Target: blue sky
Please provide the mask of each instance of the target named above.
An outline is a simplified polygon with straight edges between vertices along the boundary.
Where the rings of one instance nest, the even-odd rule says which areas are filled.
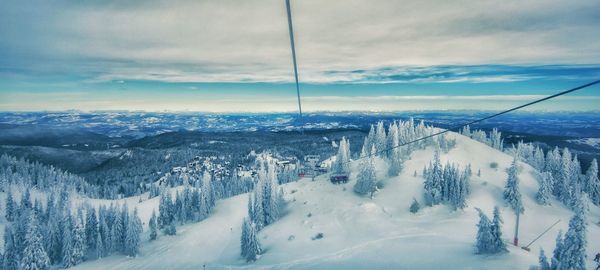
[[[247,112],[278,111],[294,111],[296,107],[284,5],[282,1],[87,1],[79,3],[71,1],[9,1],[0,1],[0,88],[0,111],[79,110],[115,110]],[[463,1],[458,4],[451,1],[403,1],[365,0],[331,1],[302,0],[292,2],[293,7],[301,85],[305,110],[313,111],[363,110],[382,111],[445,109],[502,109],[600,78],[600,1]],[[600,87],[596,86],[557,100],[530,108],[534,110],[600,110]]]

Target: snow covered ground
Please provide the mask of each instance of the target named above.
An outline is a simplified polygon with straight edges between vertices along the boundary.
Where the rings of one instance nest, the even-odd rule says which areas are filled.
[[[527,269],[531,265],[536,265],[540,248],[544,248],[548,254],[553,250],[555,237],[559,230],[566,231],[572,213],[559,202],[554,200],[551,206],[541,206],[534,201],[538,186],[534,169],[520,162],[520,186],[526,213],[521,217],[520,244],[524,246],[560,218],[561,222],[531,246],[531,252],[509,245],[510,253],[488,256],[474,254],[476,226],[479,219],[475,206],[491,215],[494,205],[500,205],[504,219],[503,236],[506,242],[511,242],[514,231],[515,216],[502,200],[502,194],[512,157],[466,137],[453,133],[448,136],[457,140],[456,147],[441,156],[442,163],[449,161],[465,166],[471,164],[473,172],[471,179],[472,192],[468,199],[468,207],[457,212],[444,205],[422,208],[416,215],[408,211],[413,197],[422,202],[423,186],[422,169],[434,156],[431,148],[414,152],[399,177],[384,179],[385,164],[378,162],[378,175],[385,185],[372,199],[358,196],[352,191],[353,179],[346,185],[332,185],[324,175],[313,181],[307,178],[284,186],[288,203],[287,213],[278,221],[259,232],[259,239],[265,253],[255,263],[247,263],[239,256],[242,219],[247,215],[247,195],[241,195],[218,202],[213,214],[204,221],[179,227],[176,236],[161,236],[156,241],[148,242],[146,232],[139,257],[133,258],[117,255],[77,265],[74,269],[204,269],[236,269],[240,268],[263,269]],[[591,206],[588,222],[588,268],[592,268],[593,253],[600,252],[600,227],[596,224],[600,218],[600,208]],[[138,203],[139,197],[127,198],[129,208],[138,207],[142,221],[147,222],[153,209],[158,209],[158,197]],[[312,240],[321,232],[324,238]],[[497,169],[490,166],[492,162],[498,163]],[[94,204],[111,202],[96,200]],[[481,169],[481,176],[476,175]]]

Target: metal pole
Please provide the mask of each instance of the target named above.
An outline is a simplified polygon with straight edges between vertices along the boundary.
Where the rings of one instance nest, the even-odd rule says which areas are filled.
[[[517,210],[516,217],[516,223],[514,239],[513,245],[518,246],[518,241],[519,225],[520,214]]]
[[[294,37],[291,11],[290,2],[289,0],[286,0],[286,6],[288,22],[288,26],[291,46],[293,65],[294,71],[295,81],[297,96],[298,108],[300,119],[300,121],[302,125],[302,132],[303,130],[303,120],[301,104],[299,84],[297,64],[296,57]]]

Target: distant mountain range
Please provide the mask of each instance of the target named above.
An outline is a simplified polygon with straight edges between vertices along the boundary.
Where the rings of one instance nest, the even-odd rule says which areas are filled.
[[[40,133],[43,129],[46,134],[54,128],[68,128],[70,133],[88,137],[90,132],[114,138],[138,138],[181,130],[210,132],[237,131],[286,131],[303,129],[331,129],[350,128],[367,129],[371,124],[380,120],[389,121],[400,119],[405,120],[411,118],[422,120],[439,127],[448,127],[489,115],[492,112],[474,111],[423,111],[387,113],[375,112],[359,112],[315,113],[305,114],[302,120],[294,113],[244,114],[224,114],[183,112],[179,113],[165,112],[67,112],[0,112],[0,128],[5,132],[13,132],[5,136],[17,135],[20,131],[15,125],[33,125],[38,127],[34,130],[28,129],[27,132]],[[502,131],[551,136],[564,136],[581,138],[600,137],[600,118],[596,112],[517,112],[491,119],[476,125],[471,129],[490,129],[496,127]],[[24,138],[32,134],[23,133]],[[1,134],[0,140],[4,140]]]

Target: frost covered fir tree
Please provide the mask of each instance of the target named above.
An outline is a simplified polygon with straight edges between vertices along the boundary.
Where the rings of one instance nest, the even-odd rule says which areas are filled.
[[[553,256],[551,260],[551,269],[556,270],[554,269],[558,269],[559,264],[561,256],[563,252],[563,238],[562,231],[559,231],[556,238],[555,243],[555,248],[553,252]]]
[[[418,201],[414,198],[413,197],[413,202],[411,204],[409,208],[409,211],[414,214],[415,213],[417,213],[420,209],[420,205]]]
[[[338,150],[335,161],[332,165],[332,172],[335,174],[350,174],[350,152],[349,147],[350,149],[349,141],[343,136],[339,143]]]
[[[13,195],[11,189],[9,189],[7,193],[7,195],[5,207],[5,217],[7,221],[12,222],[14,221],[16,213],[17,213],[17,206],[15,201],[14,200]]]
[[[1,268],[5,270],[18,270],[20,266],[20,261],[18,248],[15,242],[14,231],[10,224],[5,226],[4,231],[4,251]]]
[[[170,192],[166,189],[164,189],[161,194],[159,201],[159,215],[157,221],[159,229],[169,226],[172,222],[174,218],[174,207],[172,199]]]
[[[79,263],[83,262],[86,250],[85,239],[85,232],[81,221],[76,221],[73,229],[72,254],[72,259],[75,265],[79,264]]]
[[[259,171],[259,180],[249,197],[248,210],[250,221],[255,224],[256,230],[260,230],[264,227],[277,221],[280,217],[281,209],[284,205],[283,195],[282,190],[279,189],[275,165],[272,161],[268,161],[266,170],[264,163],[261,163],[261,168]]]
[[[101,236],[98,233],[97,237],[95,249],[95,254],[96,258],[101,258],[104,256],[105,252],[105,247]]]
[[[111,245],[111,251],[122,251],[123,249],[123,241],[125,230],[124,225],[123,227],[122,215],[121,215],[117,212],[119,211],[113,210],[114,217],[113,223],[111,227],[111,235],[110,237],[112,242]]]
[[[586,248],[587,244],[586,235],[586,222],[585,215],[586,207],[583,199],[578,199],[576,203],[575,214],[570,221],[568,230],[565,234],[560,251],[560,255],[558,260],[557,269],[582,270],[586,269]]]
[[[265,217],[265,225],[271,224],[278,220],[280,216],[280,211],[278,197],[277,193],[278,191],[276,170],[275,166],[274,161],[268,163],[267,179],[263,183],[262,187],[263,191],[263,206]]]
[[[213,188],[212,187],[212,183],[211,179],[212,177],[206,169],[202,178],[202,185],[200,195],[200,219],[202,220],[208,217],[214,206],[216,200]]]
[[[539,204],[544,205],[549,205],[550,203],[550,198],[552,194],[552,174],[549,172],[545,171],[545,172],[540,173],[539,180],[539,188],[537,193],[536,194],[536,199]]]
[[[533,161],[533,165],[537,170],[541,172],[545,170],[545,158],[543,150],[538,146],[535,150],[534,152]]]
[[[241,256],[244,258],[246,258],[247,253],[248,249],[248,238],[249,228],[248,230],[249,223],[248,218],[244,218],[242,225],[242,229],[240,241],[241,249]]]
[[[91,207],[88,207],[87,210],[86,215],[85,230],[86,244],[88,248],[88,253],[91,253],[96,248],[97,244],[96,242],[98,238],[98,222],[95,208]]]
[[[598,175],[598,164],[596,159],[593,159],[586,173],[585,178],[585,189],[592,203],[600,206],[600,181]]]
[[[104,249],[98,250],[96,251],[101,254],[101,258],[110,254],[112,250],[112,244],[111,231],[107,225],[105,215],[98,215],[100,216],[99,227],[99,237],[101,240],[102,248]]]
[[[165,235],[169,235],[171,236],[176,235],[177,232],[175,224],[174,224],[175,222],[174,221],[170,224],[166,226],[165,225],[164,231]]]
[[[398,125],[394,122],[390,127],[388,138],[388,147],[392,149],[388,153],[389,168],[388,173],[389,176],[397,176],[401,172],[403,163],[403,148],[399,147],[400,143]]]
[[[359,164],[359,171],[357,177],[357,181],[353,188],[355,192],[362,195],[369,194],[372,196],[377,189],[376,184],[376,178],[374,161],[374,157],[370,156],[361,160]],[[362,153],[361,155],[366,155],[366,153]],[[373,145],[372,149],[374,150],[375,148]]]
[[[151,241],[156,240],[158,235],[157,230],[157,218],[154,210],[153,209],[152,215],[150,219],[148,224],[150,233],[149,234],[149,240]]]
[[[140,235],[142,231],[142,226],[141,221],[138,216],[137,209],[134,209],[133,216],[130,217],[129,220],[126,232],[125,243],[125,252],[127,256],[135,257],[139,253],[139,249],[141,240],[140,239]]]
[[[548,258],[547,258],[543,249],[540,249],[539,260],[539,266],[538,270],[551,270],[551,267],[549,261],[548,263]]]
[[[21,257],[20,269],[25,270],[33,270],[46,269],[49,265],[50,261],[44,248],[43,243],[43,238],[40,232],[36,218],[34,214],[30,214],[27,235],[25,239],[25,247],[22,258]]]
[[[434,152],[434,158],[433,163],[430,163],[429,167],[424,168],[423,175],[425,179],[424,186],[424,195],[426,203],[430,206],[438,204],[442,202],[443,196],[442,192],[442,188],[444,184],[443,173],[443,167],[440,162],[439,151]]]
[[[492,253],[493,248],[494,244],[494,236],[492,233],[491,228],[492,224],[488,217],[479,209],[476,209],[479,213],[480,220],[477,226],[478,229],[476,237],[476,243],[475,245],[477,254],[485,254]]]
[[[493,252],[495,253],[504,251],[508,251],[506,247],[506,245],[502,239],[502,225],[503,221],[500,215],[500,211],[498,207],[496,205],[494,208],[493,215],[493,219],[491,227],[490,227],[494,242],[493,245]]]
[[[55,208],[51,207],[52,204],[48,203],[48,218],[46,231],[45,236],[45,244],[46,250],[52,264],[58,264],[62,259],[62,254],[63,238],[62,227],[63,215],[62,210]]]
[[[555,190],[555,194],[561,202],[562,201],[566,206],[571,206],[572,195],[571,192],[571,186],[577,181],[573,181],[575,173],[574,174],[571,156],[569,149],[565,148],[561,159],[560,168],[557,178],[555,178],[556,182]]]
[[[479,212],[480,220],[477,226],[478,230],[476,238],[476,249],[478,254],[493,254],[507,251],[506,246],[502,239],[501,226],[502,220],[500,216],[499,209],[495,206],[494,212],[494,216],[493,221],[490,221],[488,217],[478,208],[475,209]]]
[[[384,151],[387,147],[386,132],[385,130],[383,121],[379,121],[377,125],[374,144],[375,150],[376,151],[371,153],[377,153],[377,155],[385,155]]]
[[[372,154],[371,151],[372,150],[374,145],[375,145],[375,139],[376,135],[374,126],[372,124],[369,132],[367,136],[365,137],[363,145],[361,151],[361,157],[366,156]]]
[[[64,222],[62,232],[63,230],[63,237],[62,244],[63,242],[62,251],[62,265],[65,269],[76,265],[76,260],[74,255],[73,232],[72,218],[68,214]]]
[[[257,260],[259,255],[261,254],[262,250],[258,241],[256,228],[246,219],[244,219],[242,227],[241,246],[241,251],[242,257],[246,259],[247,262],[253,261]]]
[[[20,206],[21,210],[30,209],[32,209],[31,196],[30,190],[28,187],[22,195],[21,198]]]
[[[507,183],[504,190],[503,196],[505,200],[510,206],[517,214],[522,214],[524,211],[524,207],[523,207],[521,194],[519,190],[519,182],[516,162],[517,162],[516,155],[508,171],[508,176]]]

